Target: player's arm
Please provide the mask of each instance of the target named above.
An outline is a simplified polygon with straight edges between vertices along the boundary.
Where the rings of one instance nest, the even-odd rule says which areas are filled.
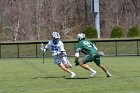
[[[67,56],[66,52],[64,48],[64,45],[61,41],[60,46],[60,54],[58,54],[62,57]]]
[[[60,57],[66,57],[67,56],[66,51],[60,51],[60,55],[59,53]]]
[[[41,51],[44,52],[46,52],[47,48],[46,49],[43,45],[43,47],[41,47]]]
[[[75,60],[74,63],[75,61],[75,66],[78,66],[79,64],[79,52],[76,52],[75,55]]]
[[[92,46],[97,50],[98,50],[95,44],[91,42]]]
[[[49,46],[49,43],[45,45],[45,48],[42,44],[41,49],[42,52],[46,52]]]
[[[93,47],[99,52],[97,54],[100,56],[104,56],[104,52],[103,51],[99,51],[94,43],[93,42]]]
[[[45,45],[44,49],[47,51],[48,49],[49,44]]]

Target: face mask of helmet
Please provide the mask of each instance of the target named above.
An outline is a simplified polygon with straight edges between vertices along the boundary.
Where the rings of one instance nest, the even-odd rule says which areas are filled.
[[[53,43],[56,44],[58,44],[59,40],[59,38],[55,38],[57,39],[53,39]]]
[[[80,41],[84,39],[85,39],[85,34],[83,33],[81,33],[77,35],[77,40]]]
[[[54,44],[58,44],[59,40],[60,40],[60,36],[59,33],[55,32],[52,33],[53,42]]]

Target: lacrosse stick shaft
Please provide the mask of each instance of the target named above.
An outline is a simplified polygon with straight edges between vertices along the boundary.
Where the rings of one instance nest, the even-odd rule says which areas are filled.
[[[44,63],[44,51],[43,53],[43,65]]]
[[[43,63],[44,65],[44,52],[43,50],[42,53]],[[44,46],[42,42],[41,46],[43,49],[44,50]]]

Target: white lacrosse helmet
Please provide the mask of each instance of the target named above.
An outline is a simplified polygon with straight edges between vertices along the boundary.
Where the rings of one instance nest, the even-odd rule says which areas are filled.
[[[52,35],[53,42],[54,44],[58,44],[58,43],[60,39],[60,34],[57,32],[53,32]]]
[[[77,36],[77,40],[79,41],[83,39],[85,39],[85,34],[83,33],[79,33]]]
[[[55,39],[60,39],[60,36],[58,32],[53,32],[52,34],[52,38]]]

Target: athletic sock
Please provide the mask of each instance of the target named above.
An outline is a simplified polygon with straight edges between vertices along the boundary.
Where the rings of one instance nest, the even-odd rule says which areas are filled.
[[[107,70],[107,75],[110,74]]]
[[[91,68],[88,69],[93,73],[96,73],[96,71]]]
[[[75,74],[75,73],[68,69],[68,71],[69,71],[71,75]]]

